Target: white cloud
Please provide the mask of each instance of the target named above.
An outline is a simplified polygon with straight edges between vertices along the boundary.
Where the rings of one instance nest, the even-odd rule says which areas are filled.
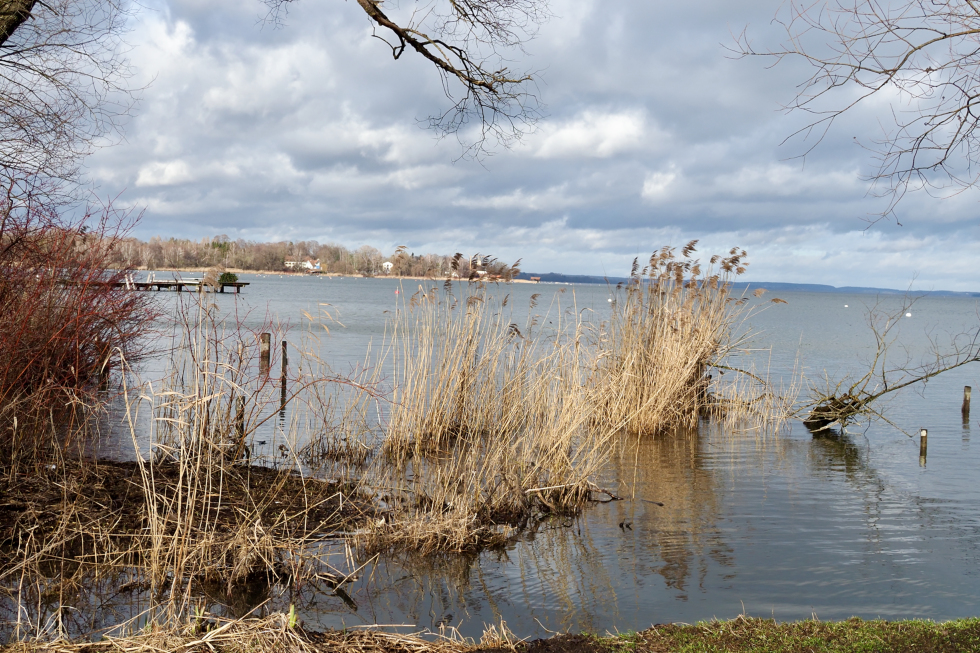
[[[193,178],[187,163],[181,160],[176,160],[167,162],[151,162],[141,167],[138,173],[135,186],[139,187],[150,186],[168,186],[188,182]]]
[[[807,169],[801,165],[790,165],[783,163],[770,163],[762,165],[748,165],[740,167],[734,172],[721,174],[714,178],[711,191],[719,195],[734,198],[761,197],[798,198],[819,195],[826,197],[839,194],[846,189],[856,194],[862,193],[863,189],[856,171],[833,169]]]
[[[659,202],[664,200],[668,197],[673,186],[678,176],[676,171],[672,165],[667,171],[661,171],[648,173],[644,180],[641,195],[645,200],[652,202]]]
[[[558,123],[548,122],[541,126],[536,138],[540,142],[533,153],[536,158],[607,158],[620,154],[640,149],[648,137],[647,121],[644,112],[638,110],[619,112],[604,112],[588,109],[573,119]]]
[[[558,186],[548,188],[536,193],[526,193],[523,189],[519,188],[509,194],[480,197],[461,198],[453,201],[454,206],[471,209],[512,210],[534,212],[546,212],[566,209],[582,203],[582,198],[574,195],[569,194],[566,183]]]

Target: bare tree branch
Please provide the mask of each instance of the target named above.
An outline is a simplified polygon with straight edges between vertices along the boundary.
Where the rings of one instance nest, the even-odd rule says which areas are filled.
[[[464,146],[464,153],[479,157],[489,153],[489,146],[494,143],[509,145],[531,130],[540,114],[540,106],[536,95],[530,89],[534,84],[534,75],[526,72],[516,73],[508,68],[505,53],[509,51],[523,52],[523,44],[534,36],[536,27],[549,16],[544,0],[437,0],[415,4],[404,20],[394,19],[382,10],[382,0],[356,0],[374,26],[374,35],[389,46],[396,61],[409,48],[435,66],[442,78],[445,93],[452,103],[450,108],[428,119],[429,126],[444,135],[454,134]],[[264,0],[270,9],[270,20],[279,23],[292,0]],[[468,126],[477,127],[475,136],[465,130]]]
[[[128,12],[122,0],[0,0],[0,185],[7,190],[8,200],[43,195],[48,202],[72,201],[81,179],[80,166],[83,158],[116,132],[119,118],[128,112],[134,101],[133,91],[125,85],[130,73],[122,37]]]
[[[911,353],[898,346],[893,331],[916,300],[907,298],[899,310],[887,313],[875,305],[868,313],[868,323],[876,342],[875,350],[868,364],[867,371],[857,379],[845,378],[816,393],[814,397],[799,410],[798,414],[805,414],[804,423],[813,431],[825,430],[835,423],[842,426],[861,418],[882,419],[894,426],[874,404],[885,396],[916,385],[923,385],[936,376],[971,363],[980,362],[980,326],[971,331],[951,335],[945,343],[935,336],[928,336],[929,346],[926,354],[914,362]]]
[[[881,136],[860,143],[870,151],[877,169],[868,177],[873,194],[888,200],[881,217],[891,215],[908,190],[921,190],[944,197],[975,187],[980,181],[980,55],[980,4],[975,0],[904,0],[894,3],[883,0],[839,0],[809,4],[791,1],[774,21],[785,29],[786,39],[779,49],[755,50],[745,31],[736,37],[735,52],[742,56],[762,56],[777,63],[787,58],[802,59],[813,68],[786,110],[810,113],[814,119],[787,139],[815,136],[815,142],[801,156],[805,156],[821,141],[837,118],[872,99],[890,104],[890,122],[883,117]]]

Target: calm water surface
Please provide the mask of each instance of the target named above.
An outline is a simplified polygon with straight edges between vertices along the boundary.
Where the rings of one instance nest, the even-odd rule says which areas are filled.
[[[456,626],[464,635],[479,636],[485,624],[504,622],[521,637],[568,630],[625,631],[660,623],[731,617],[743,613],[780,619],[865,617],[946,619],[980,614],[980,438],[980,423],[962,424],[959,409],[964,384],[980,388],[980,367],[967,366],[932,381],[918,393],[906,392],[887,404],[888,417],[907,432],[929,428],[928,461],[919,460],[918,441],[883,423],[860,425],[828,437],[813,437],[798,422],[776,437],[726,433],[707,425],[686,436],[626,443],[598,483],[631,499],[597,506],[572,524],[542,528],[504,551],[429,559],[388,559],[368,566],[344,596],[308,596],[299,612],[309,625],[399,624],[435,629],[441,624]],[[860,370],[875,346],[865,318],[874,296],[782,292],[787,305],[772,305],[745,324],[760,351],[738,361],[790,382],[795,367],[813,381]],[[320,354],[339,370],[362,363],[368,343],[381,343],[386,312],[394,309],[400,293],[414,293],[420,282],[243,275],[251,284],[242,295],[213,295],[222,310],[244,314],[246,325],[257,326],[268,312],[291,321],[294,339],[310,328],[304,316],[329,303],[341,323],[320,341]],[[901,322],[895,351],[920,355],[929,337],[941,340],[978,322],[976,301],[963,298],[930,298],[919,300]],[[597,320],[608,311],[609,288],[568,285],[561,305],[590,310]],[[553,285],[515,285],[501,290],[524,307],[533,293],[541,293],[539,313],[561,287]],[[890,311],[900,307],[901,298],[883,297],[880,305]]]

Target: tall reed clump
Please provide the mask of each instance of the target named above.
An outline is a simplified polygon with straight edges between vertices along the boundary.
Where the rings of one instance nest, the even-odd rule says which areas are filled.
[[[259,426],[276,418],[286,399],[287,378],[269,379],[251,363],[257,350],[258,334],[227,326],[230,321],[203,294],[179,311],[178,328],[184,331],[173,350],[170,376],[157,388],[148,385],[140,399],[152,407],[152,455],[139,461],[146,510],[141,565],[156,596],[166,596],[165,608],[183,615],[190,605],[193,583],[200,581],[225,583],[229,595],[238,584],[256,580],[302,582],[319,576],[335,577],[315,541],[337,528],[357,510],[352,500],[345,503],[346,486],[304,477],[294,456],[283,460],[273,468],[253,466],[254,435]],[[140,402],[129,402],[134,445],[142,448],[135,425]],[[294,448],[281,445],[286,455]]]
[[[653,255],[642,271],[635,260],[628,282],[617,287],[610,319],[598,343],[597,367],[591,382],[595,425],[638,435],[654,434],[695,427],[700,414],[711,405],[709,368],[720,363],[741,342],[738,327],[746,316],[747,297],[732,296],[731,282],[746,270],[746,251],[732,248],[726,256],[712,256],[706,266],[692,257],[697,241],[691,241],[682,250],[679,258],[672,247],[665,247]]]
[[[91,213],[76,221],[66,221],[55,210],[31,203],[24,204],[8,201],[0,202],[0,341],[0,427],[11,436],[0,439],[0,469],[7,478],[27,469],[37,468],[63,455],[90,419],[93,408],[103,403],[97,394],[101,382],[107,378],[112,357],[120,351],[130,360],[138,359],[154,314],[144,296],[115,286],[126,278],[127,271],[108,269],[113,252],[126,234],[127,218],[108,207],[99,214]]]
[[[536,516],[576,513],[598,490],[590,480],[602,464],[608,433],[589,428],[586,382],[592,361],[585,344],[588,326],[573,307],[565,311],[558,300],[545,316],[534,315],[536,296],[520,325],[507,296],[500,298],[483,283],[458,287],[458,298],[448,283],[445,296],[436,289],[421,289],[392,317],[385,350],[392,373],[392,399],[377,473],[387,490],[383,498],[392,509],[383,521],[376,522],[365,540],[370,548],[402,547],[423,551],[464,551],[504,540],[512,528],[522,526]]]

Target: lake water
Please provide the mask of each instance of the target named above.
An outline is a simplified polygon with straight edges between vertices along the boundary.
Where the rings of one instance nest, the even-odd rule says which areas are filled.
[[[905,391],[884,405],[888,419],[909,433],[929,428],[928,458],[920,461],[918,441],[883,422],[854,425],[846,433],[814,438],[798,421],[775,437],[726,433],[707,424],[693,434],[630,443],[604,473],[598,484],[632,499],[595,506],[571,524],[542,528],[506,549],[473,556],[381,560],[366,567],[344,596],[307,596],[297,607],[308,626],[401,625],[415,629],[451,625],[467,636],[479,636],[485,625],[504,621],[517,636],[547,636],[550,631],[628,631],[666,622],[687,622],[745,614],[786,620],[861,617],[946,619],[980,614],[980,445],[978,420],[963,425],[960,414],[963,386],[980,387],[980,367],[970,365],[933,379],[918,392]],[[306,330],[304,311],[316,314],[321,303],[330,304],[342,324],[321,340],[321,353],[338,370],[361,363],[368,344],[382,340],[386,315],[404,295],[418,289],[418,281],[242,275],[250,284],[241,295],[209,295],[224,310],[246,315],[246,325],[257,327],[268,312],[293,323],[295,334]],[[866,324],[866,305],[877,301],[872,295],[780,293],[787,302],[754,314],[746,328],[755,332],[755,369],[789,381],[796,367],[812,381],[859,371],[874,350],[874,339]],[[941,340],[978,324],[976,300],[963,298],[923,298],[902,319],[892,354],[920,355],[931,337]],[[577,309],[591,309],[598,320],[608,311],[610,291],[601,285],[564,286],[563,305],[568,306],[573,292]],[[544,306],[562,286],[519,284],[500,290],[524,307],[535,292]],[[883,309],[898,310],[903,299],[889,295],[880,300]],[[266,608],[287,606],[297,597],[280,597]],[[233,611],[246,612],[253,604],[245,599]],[[274,446],[275,424],[269,423],[270,447]],[[174,300],[162,293],[155,300],[167,305]]]

